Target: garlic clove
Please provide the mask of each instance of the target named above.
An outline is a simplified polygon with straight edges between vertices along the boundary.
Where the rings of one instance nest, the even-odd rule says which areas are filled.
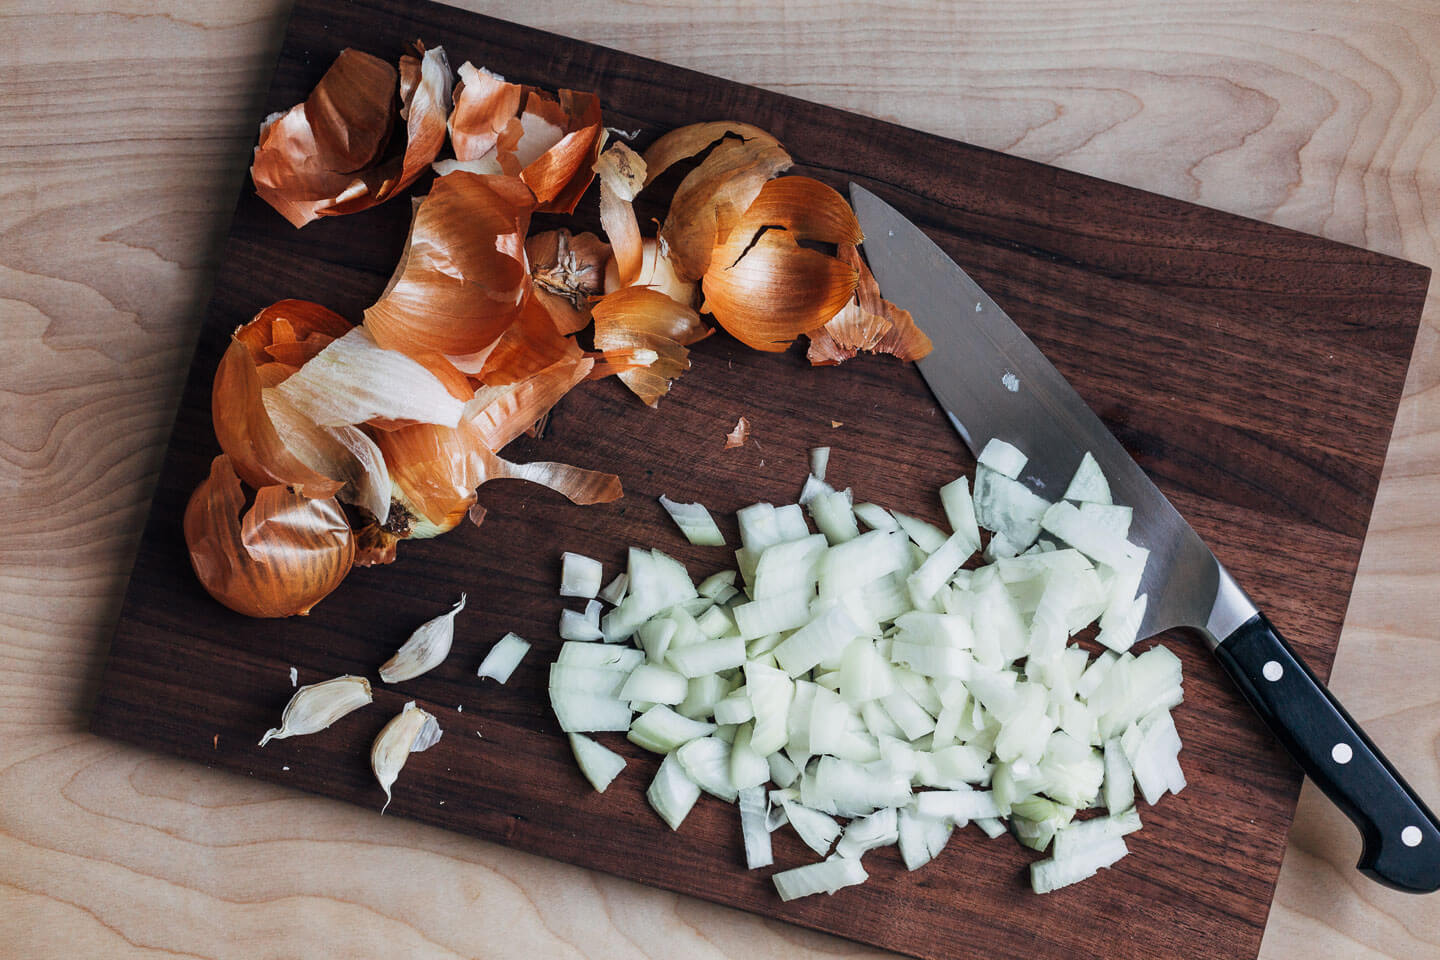
[[[464,609],[467,597],[463,592],[460,599],[449,611],[422,624],[388,661],[378,669],[381,680],[386,683],[396,683],[419,676],[440,665],[447,657],[452,647],[454,632],[454,618]]]
[[[386,802],[381,811],[382,816],[392,798],[392,787],[410,755],[426,750],[440,740],[443,733],[433,715],[409,701],[400,712],[387,723],[375,740],[371,752],[371,765],[376,778],[386,795]]]
[[[370,683],[365,677],[346,675],[299,688],[284,708],[280,727],[269,729],[258,743],[262,747],[271,740],[311,734],[324,730],[346,715],[372,702],[373,698]]]

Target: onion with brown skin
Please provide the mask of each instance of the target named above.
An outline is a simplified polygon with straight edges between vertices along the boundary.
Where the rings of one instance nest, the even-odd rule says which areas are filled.
[[[338,586],[351,568],[356,546],[342,509],[333,498],[311,499],[287,487],[273,485],[259,488],[248,510],[244,490],[226,455],[214,458],[209,476],[193,492],[184,515],[184,531],[192,565],[201,584],[217,601],[246,616],[271,618],[305,614]]]

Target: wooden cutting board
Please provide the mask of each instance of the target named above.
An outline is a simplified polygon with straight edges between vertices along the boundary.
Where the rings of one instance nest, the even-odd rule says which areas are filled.
[[[403,201],[295,230],[253,195],[244,184],[92,721],[95,731],[378,809],[383,798],[367,767],[371,738],[409,698],[437,714],[446,736],[407,765],[388,812],[923,957],[1243,957],[1257,954],[1300,779],[1197,642],[1177,634],[1163,638],[1184,660],[1187,700],[1177,711],[1189,789],[1141,812],[1148,828],[1130,839],[1131,855],[1089,882],[1041,898],[1028,894],[1025,865],[1035,857],[1012,841],[959,832],[936,863],[906,874],[892,848],[867,855],[868,885],[782,905],[764,871],[745,871],[735,809],[705,797],[675,835],[647,807],[642,794],[658,761],[615,736],[606,739],[632,761],[605,795],[594,794],[578,773],[544,701],[546,667],[556,649],[558,554],[565,548],[601,557],[615,573],[629,543],[655,544],[684,560],[698,576],[729,566],[727,551],[686,546],[654,501],[658,494],[705,501],[718,516],[754,500],[793,501],[812,445],[831,445],[831,478],[868,498],[940,520],[934,488],[974,466],[913,370],[883,358],[812,370],[798,353],[761,356],[717,335],[694,349],[694,367],[654,412],[609,381],[582,386],[559,405],[544,438],[512,444],[511,459],[560,459],[621,474],[628,496],[613,505],[576,508],[547,491],[507,480],[481,489],[488,520],[432,542],[404,544],[394,566],[357,571],[308,618],[259,622],[234,615],[205,596],[190,571],[179,524],[185,501],[218,449],[209,424],[209,382],[231,329],[282,297],[314,298],[356,320],[382,289],[403,244],[409,205]],[[344,46],[394,59],[415,36],[522,82],[598,91],[612,127],[638,131],[637,148],[683,122],[743,119],[774,131],[806,172],[842,189],[851,179],[870,187],[927,228],[1038,342],[1323,677],[1329,672],[1423,301],[1429,271],[1417,265],[439,5],[302,0],[295,8],[265,112],[299,102]],[[290,667],[305,684],[346,672],[370,675],[416,624],[446,609],[462,590],[470,594],[450,660],[437,671],[393,689],[376,684],[376,703],[321,734],[255,747],[291,694]],[[484,651],[508,629],[535,640],[536,648],[505,687],[473,676]],[[776,833],[777,870],[815,859],[787,829]],[[754,424],[751,444],[724,451],[723,436],[743,414]],[[581,228],[597,228],[593,193],[577,218]]]

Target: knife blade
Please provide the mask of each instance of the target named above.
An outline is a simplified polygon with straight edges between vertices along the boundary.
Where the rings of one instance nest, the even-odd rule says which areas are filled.
[[[1151,552],[1140,589],[1149,599],[1139,636],[1145,638],[1173,628],[1188,628],[1202,637],[1243,694],[1302,769],[1359,827],[1365,845],[1357,868],[1390,887],[1417,893],[1440,890],[1440,822],[1233,579],[1202,540],[1067,381],[994,300],[921,229],[870,191],[851,183],[851,199],[865,236],[864,254],[884,296],[908,312],[933,342],[933,352],[916,363],[932,393],[973,455],[992,439],[1006,440],[1030,456],[1021,479],[1045,499],[1056,500],[1088,451],[1110,481],[1113,499],[1134,509],[1130,539]]]

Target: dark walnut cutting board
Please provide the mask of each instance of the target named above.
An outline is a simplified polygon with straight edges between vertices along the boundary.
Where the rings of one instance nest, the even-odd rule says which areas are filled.
[[[1131,855],[1089,882],[1040,898],[1027,892],[1025,865],[1036,857],[1013,842],[961,830],[934,864],[907,874],[893,848],[867,855],[868,885],[783,905],[765,871],[745,871],[736,809],[705,797],[674,836],[642,798],[658,759],[607,735],[631,762],[604,796],[585,784],[545,703],[545,676],[556,649],[558,555],[566,548],[602,558],[613,575],[631,542],[663,547],[703,575],[731,565],[727,550],[688,547],[654,501],[659,494],[707,503],[719,517],[753,500],[794,501],[811,446],[831,445],[830,477],[870,499],[941,519],[934,488],[974,465],[913,370],[883,357],[812,370],[798,353],[758,355],[719,335],[694,349],[694,367],[652,411],[611,380],[582,385],[557,406],[544,438],[512,444],[511,459],[558,459],[620,473],[627,495],[615,504],[577,508],[548,491],[510,480],[481,488],[488,519],[435,541],[403,544],[395,565],[356,571],[307,618],[260,622],[229,613],[196,585],[180,532],[184,503],[218,449],[208,419],[210,379],[231,330],[277,298],[313,298],[356,320],[383,288],[407,233],[408,201],[294,230],[243,188],[93,717],[94,731],[380,810],[383,798],[368,769],[368,746],[384,722],[412,697],[438,716],[445,738],[406,766],[388,812],[922,957],[1251,957],[1257,953],[1301,779],[1198,642],[1176,634],[1164,639],[1184,659],[1186,700],[1176,713],[1189,789],[1141,812],[1148,828],[1130,839]],[[351,45],[393,60],[413,37],[522,82],[597,91],[609,126],[638,131],[637,149],[678,124],[711,119],[743,119],[775,132],[805,172],[842,189],[853,179],[884,197],[927,229],[1036,340],[1321,675],[1329,673],[1429,278],[1420,266],[651,61],[436,5],[303,0],[295,6],[265,112],[300,102],[340,50]],[[462,590],[470,595],[448,663],[394,689],[376,683],[376,703],[319,735],[255,746],[291,695],[290,667],[305,684],[346,672],[370,676],[417,624],[447,609]],[[511,629],[537,644],[506,687],[476,680],[475,668],[491,643]],[[776,869],[814,860],[787,828],[776,833]],[[723,437],[742,414],[754,424],[751,444],[725,451]],[[599,227],[593,190],[576,218],[584,229]],[[642,223],[662,209],[641,204]]]

